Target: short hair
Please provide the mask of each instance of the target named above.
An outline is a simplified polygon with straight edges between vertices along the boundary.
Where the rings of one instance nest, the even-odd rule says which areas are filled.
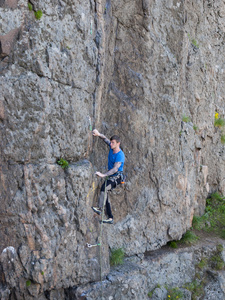
[[[110,139],[111,140],[109,141],[116,140],[117,143],[121,142],[120,137],[117,135],[113,135]]]

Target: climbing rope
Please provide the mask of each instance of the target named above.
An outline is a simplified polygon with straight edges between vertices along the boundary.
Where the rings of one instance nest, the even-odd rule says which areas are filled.
[[[105,207],[106,199],[106,185],[108,178],[109,177],[106,177],[105,182],[104,200],[102,212],[101,228],[100,231],[100,266],[101,282],[101,294],[102,300],[103,300],[103,285],[102,270],[102,236],[103,220],[103,214],[104,216],[103,212]]]
[[[104,199],[102,215],[100,230],[99,243],[95,244],[92,244],[86,243],[86,247],[89,248],[95,247],[99,246],[100,250],[100,271],[101,287],[101,296],[102,300],[103,300],[103,279],[102,272],[103,274],[102,261],[102,242],[103,222],[103,218],[104,214],[103,212],[105,207],[106,199],[106,186],[108,178],[107,176],[105,179],[105,186]]]
[[[92,21],[91,19],[90,28],[90,33],[92,36]]]

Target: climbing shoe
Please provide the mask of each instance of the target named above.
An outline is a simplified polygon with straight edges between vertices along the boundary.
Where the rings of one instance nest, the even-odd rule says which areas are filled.
[[[102,221],[102,223],[113,224],[113,218],[109,218],[107,219]]]
[[[98,214],[100,215],[102,212],[100,208],[96,207],[92,207],[93,211]]]

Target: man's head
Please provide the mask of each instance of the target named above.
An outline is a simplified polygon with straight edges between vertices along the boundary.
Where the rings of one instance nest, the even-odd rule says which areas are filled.
[[[113,135],[110,139],[110,145],[111,149],[118,149],[120,145],[120,137],[117,135]]]

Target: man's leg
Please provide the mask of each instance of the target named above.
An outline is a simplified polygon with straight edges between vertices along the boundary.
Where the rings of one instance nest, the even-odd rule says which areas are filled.
[[[121,183],[121,178],[120,176],[118,177],[112,177],[108,180],[110,181],[110,186],[111,188],[106,191],[108,192],[109,190],[113,190],[117,185]],[[108,193],[107,192],[106,205],[106,209],[107,215],[109,219],[113,219],[112,211],[111,209],[111,205],[108,197]]]
[[[101,188],[101,190],[98,204],[99,206],[98,208],[94,207],[91,208],[97,213],[100,215],[103,209],[104,201],[105,196],[106,198],[106,204],[105,202],[106,208],[106,212],[108,216],[109,220],[113,219],[112,211],[111,210],[111,206],[108,197],[108,191],[112,190],[112,189],[116,188],[117,185],[121,183],[121,176],[114,176],[116,177],[112,177],[104,182]],[[106,219],[104,222],[104,223],[108,223]]]
[[[108,217],[108,218],[112,218],[113,220],[113,215],[112,214],[110,202],[108,198],[107,197],[106,206],[106,210]]]
[[[106,204],[108,201],[108,191],[109,191],[113,188],[114,184],[113,180],[107,179],[103,184],[101,188],[99,199],[99,208],[103,209],[104,199],[106,196]]]
[[[92,207],[93,211],[100,215],[102,212],[103,211],[104,199],[106,196],[106,204],[108,200],[108,191],[112,189],[112,186],[113,182],[109,179],[105,181],[102,185],[101,189],[98,203],[98,207]]]

